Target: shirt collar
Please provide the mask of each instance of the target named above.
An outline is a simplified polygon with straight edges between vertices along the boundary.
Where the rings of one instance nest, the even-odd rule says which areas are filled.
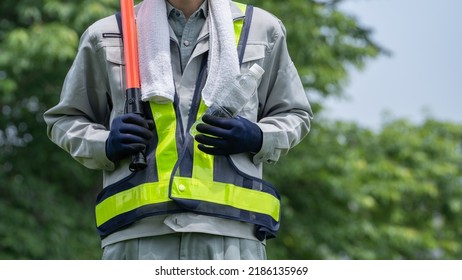
[[[205,18],[207,18],[208,14],[208,0],[205,0],[198,9],[192,16],[196,15],[197,14],[198,16],[202,16]],[[170,17],[174,15],[178,12],[181,14],[183,13],[168,2],[170,1],[166,1],[167,7],[167,16]]]

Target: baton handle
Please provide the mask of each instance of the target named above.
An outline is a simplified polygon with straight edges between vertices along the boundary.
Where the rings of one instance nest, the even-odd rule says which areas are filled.
[[[134,113],[139,115],[144,116],[143,109],[143,105],[141,101],[141,93],[140,88],[126,88],[126,94],[125,113]],[[147,167],[147,162],[145,154],[145,151],[142,151],[132,156],[132,161],[129,166],[130,171],[134,172],[142,170]]]

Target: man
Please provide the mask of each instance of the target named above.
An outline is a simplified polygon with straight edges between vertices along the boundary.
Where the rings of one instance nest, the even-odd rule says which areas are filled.
[[[275,163],[309,132],[312,112],[303,87],[287,50],[284,27],[277,18],[263,10],[224,0],[146,0],[136,7],[140,56],[140,67],[145,115],[124,114],[125,96],[123,46],[116,18],[112,16],[96,22],[83,34],[75,61],[66,78],[59,103],[45,113],[49,138],[88,168],[104,170],[104,188],[98,197],[96,209],[96,222],[104,250],[103,259],[266,259],[265,242],[267,238],[275,237],[279,227],[280,209],[279,195],[273,187],[262,179],[262,162]],[[205,115],[197,129],[200,133],[193,139],[188,132],[190,127],[213,102],[216,92],[225,90],[236,74],[247,71],[255,63],[265,71],[258,83],[257,93],[248,102],[237,118],[221,118]],[[128,169],[132,155],[142,151],[147,157],[148,168],[133,172]],[[164,52],[163,42],[167,42],[168,59],[155,57]],[[147,90],[164,83],[166,88]],[[162,33],[169,37],[164,41]]]

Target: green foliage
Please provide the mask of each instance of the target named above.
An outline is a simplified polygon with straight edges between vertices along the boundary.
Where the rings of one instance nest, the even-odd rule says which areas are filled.
[[[377,134],[353,124],[316,121],[309,137],[278,164],[267,167],[266,176],[279,187],[283,196],[283,224],[279,238],[268,242],[269,257],[281,259],[323,259],[352,258],[356,259],[413,258],[461,258],[461,249],[458,240],[461,234],[461,225],[457,218],[462,210],[461,189],[461,126],[429,120],[419,127],[402,121],[392,121]],[[99,241],[94,227],[93,208],[95,198],[101,187],[100,174],[84,168],[48,140],[42,113],[58,102],[62,83],[76,53],[79,37],[87,26],[99,18],[114,13],[119,4],[117,0],[86,0],[70,1],[48,0],[2,0],[0,6],[0,163],[0,259],[92,259],[100,257]],[[261,1],[246,1],[269,10],[282,19],[287,29],[289,48],[307,89],[323,96],[341,95],[351,66],[362,68],[366,60],[382,53],[380,46],[370,41],[370,32],[352,17],[339,11],[335,4],[320,4],[313,0]],[[315,104],[318,111],[321,104]]]
[[[307,140],[297,147],[284,159],[277,164],[266,168],[267,177],[279,187],[284,198],[284,222],[280,238],[269,245],[270,255],[274,258],[311,259],[427,259],[439,258],[456,259],[462,258],[462,249],[459,240],[462,233],[460,220],[462,188],[462,126],[430,120],[421,125],[413,125],[403,120],[397,120],[387,124],[380,133],[375,133],[354,124],[339,122],[333,123],[325,121],[316,125]]]
[[[67,71],[75,55],[80,34],[90,23],[103,16],[113,13],[117,5],[116,1],[27,1],[1,1],[0,6],[0,105],[2,117],[0,119],[0,209],[1,216],[0,231],[0,259],[52,259],[97,258],[102,254],[98,249],[99,241],[94,228],[92,209],[97,191],[100,187],[100,172],[92,172],[82,167],[48,140],[42,116],[44,111],[59,100],[60,89]]]

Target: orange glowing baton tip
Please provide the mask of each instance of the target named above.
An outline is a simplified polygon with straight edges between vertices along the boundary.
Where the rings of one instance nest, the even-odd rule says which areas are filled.
[[[123,35],[124,47],[124,51],[126,74],[126,85],[127,89],[134,88],[140,88],[139,60],[138,54],[137,33],[136,22],[134,10],[134,4],[133,0],[120,0]]]

